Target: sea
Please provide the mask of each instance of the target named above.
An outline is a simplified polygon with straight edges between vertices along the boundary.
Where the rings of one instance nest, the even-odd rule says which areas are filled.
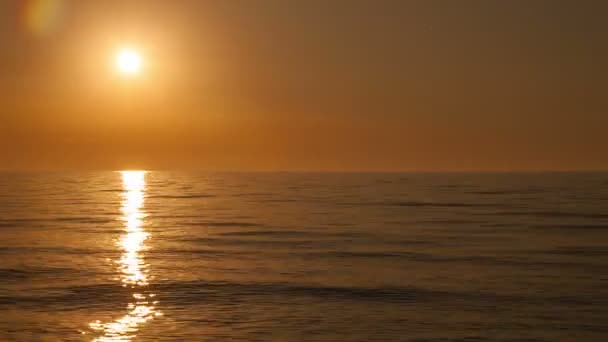
[[[253,173],[126,171],[106,172],[0,173],[0,341],[503,341],[608,341],[608,173]]]

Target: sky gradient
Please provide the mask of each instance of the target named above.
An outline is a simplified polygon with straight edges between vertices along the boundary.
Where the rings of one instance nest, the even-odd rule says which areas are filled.
[[[608,1],[437,1],[373,0],[139,1],[23,1],[3,0],[0,11],[0,170],[111,169],[289,170],[300,171],[467,171],[588,170],[608,169]],[[138,77],[127,78],[117,75],[113,62],[117,50],[126,45],[140,50],[145,66]]]

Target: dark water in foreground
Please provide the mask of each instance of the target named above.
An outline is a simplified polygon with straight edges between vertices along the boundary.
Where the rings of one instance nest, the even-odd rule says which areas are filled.
[[[75,174],[0,174],[0,341],[203,341],[207,340],[292,341],[608,341],[608,174],[443,174],[421,175],[399,174],[198,174],[151,172]]]

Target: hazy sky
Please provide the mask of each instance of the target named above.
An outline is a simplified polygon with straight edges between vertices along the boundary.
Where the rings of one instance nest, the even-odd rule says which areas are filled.
[[[173,1],[49,0],[27,1],[0,0],[0,169],[96,169],[323,170],[425,171],[471,170],[608,169],[608,1],[557,1],[309,0]],[[140,51],[145,62],[141,73],[133,78],[118,74],[113,64],[117,51],[127,45]]]

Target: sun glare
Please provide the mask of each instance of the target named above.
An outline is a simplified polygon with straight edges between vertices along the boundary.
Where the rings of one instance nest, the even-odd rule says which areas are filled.
[[[118,53],[116,61],[118,69],[121,73],[126,74],[136,74],[140,72],[142,65],[142,60],[140,55],[137,51],[130,49],[123,49]]]
[[[146,244],[150,234],[145,230],[144,220],[145,216],[144,205],[146,189],[146,171],[121,171],[123,188],[122,195],[123,199],[121,208],[124,234],[117,241],[117,246],[123,251],[120,259],[116,260],[120,274],[120,279],[122,286],[131,290],[132,299],[127,303],[127,313],[110,321],[97,320],[89,323],[90,331],[94,337],[92,341],[96,342],[131,341],[136,337],[141,325],[163,314],[155,307],[159,302],[153,299],[156,295],[147,290],[149,275],[149,265],[145,262],[144,254],[147,249]],[[86,335],[88,331],[82,331]]]

